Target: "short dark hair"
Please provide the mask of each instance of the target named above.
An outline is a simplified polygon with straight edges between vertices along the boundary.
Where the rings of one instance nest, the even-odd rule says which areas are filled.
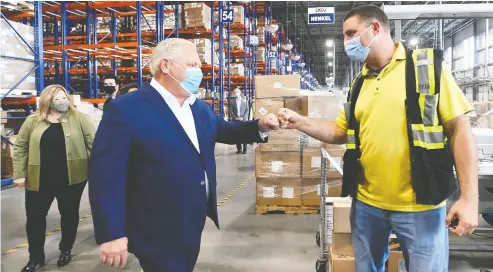
[[[119,78],[113,75],[106,75],[104,78],[104,80],[109,79],[114,79],[117,86],[118,85],[120,84]]]
[[[129,92],[129,90],[134,88],[138,89],[139,87],[138,83],[128,83],[130,84],[123,85],[117,92],[116,97],[123,95]]]
[[[374,5],[370,4],[366,5],[364,5],[354,8],[346,14],[345,19],[344,17],[344,22],[350,18],[356,16],[358,16],[361,20],[366,21],[377,20],[382,26],[388,30],[390,30],[390,23],[388,18],[384,11],[378,7]]]

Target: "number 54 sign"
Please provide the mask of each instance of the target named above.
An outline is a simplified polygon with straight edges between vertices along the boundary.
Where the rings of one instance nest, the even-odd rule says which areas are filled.
[[[226,10],[222,10],[221,17],[222,15],[222,22],[225,23],[233,23],[234,19],[234,14],[232,9],[224,9]]]

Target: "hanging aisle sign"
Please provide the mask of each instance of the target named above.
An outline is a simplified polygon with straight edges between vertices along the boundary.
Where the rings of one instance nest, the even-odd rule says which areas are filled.
[[[335,8],[333,7],[318,7],[316,8],[308,8],[308,24],[334,24],[335,18]]]
[[[225,23],[233,23],[234,19],[234,11],[231,9],[224,9],[226,10],[222,10],[222,22]]]

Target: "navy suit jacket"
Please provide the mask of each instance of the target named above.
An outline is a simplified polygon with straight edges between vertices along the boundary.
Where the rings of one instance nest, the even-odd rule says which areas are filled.
[[[216,142],[228,144],[261,142],[257,121],[241,123],[229,123],[217,116],[206,102],[198,100],[191,106],[200,147],[200,155],[172,111],[159,93],[149,84],[145,84],[140,90],[122,96],[108,104],[99,127],[94,141],[90,165],[89,186],[89,194],[93,217],[96,242],[100,244],[123,237],[129,237],[129,251],[138,254],[163,254],[179,250],[198,249],[206,217],[209,216],[219,229],[216,192],[216,169],[214,151]],[[210,186],[208,202],[204,182],[204,170],[206,171]]]

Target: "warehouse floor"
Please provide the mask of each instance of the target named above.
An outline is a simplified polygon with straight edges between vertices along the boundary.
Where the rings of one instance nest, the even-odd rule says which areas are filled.
[[[254,161],[251,146],[248,155],[236,155],[236,147],[218,145],[216,154],[218,169],[218,200],[225,200],[219,208],[221,227],[221,231],[217,230],[209,219],[203,235],[201,254],[195,271],[223,272],[238,271],[247,272],[278,271],[307,272],[314,271],[315,261],[319,252],[315,242],[315,234],[318,224],[318,216],[312,215],[289,216],[285,215],[270,215],[258,216],[254,214],[255,198]],[[1,223],[1,248],[1,272],[20,271],[28,259],[25,232],[24,191],[16,188],[2,189],[1,200],[2,208]],[[60,271],[116,271],[99,265],[99,251],[95,243],[87,193],[83,196],[80,213],[81,217],[77,241],[72,253],[74,254],[73,262]],[[493,271],[493,253],[451,253],[450,271],[477,271],[481,268],[488,268]],[[48,232],[46,242],[47,265],[39,271],[59,271],[56,264],[60,231]],[[59,226],[59,216],[55,201],[47,219],[48,231],[56,230]],[[493,244],[493,239],[471,237],[467,238],[453,239],[457,243],[469,243],[476,242]],[[124,271],[140,271],[139,263],[132,257]]]

